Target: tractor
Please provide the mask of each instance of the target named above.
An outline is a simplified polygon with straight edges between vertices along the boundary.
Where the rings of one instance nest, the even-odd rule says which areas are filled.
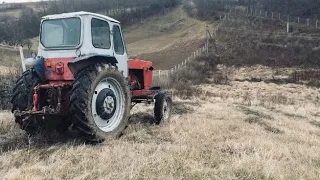
[[[89,142],[98,143],[103,141],[107,138],[119,138],[129,123],[131,108],[138,103],[154,103],[154,116],[156,124],[170,119],[172,106],[172,100],[169,94],[157,87],[152,87],[152,62],[135,59],[128,59],[120,22],[112,18],[98,14],[86,12],[74,12],[47,16],[41,19],[38,53],[26,62],[29,69],[23,72],[22,76],[18,79],[14,88],[11,103],[16,123],[31,136],[43,132],[51,132],[56,131],[62,133],[72,128],[82,138]]]

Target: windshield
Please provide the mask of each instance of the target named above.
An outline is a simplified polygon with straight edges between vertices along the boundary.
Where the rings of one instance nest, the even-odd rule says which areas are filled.
[[[80,43],[81,29],[81,22],[80,18],[70,18],[66,19],[61,19],[47,20],[43,21],[41,29],[41,42],[43,46],[47,48],[74,47],[79,45]]]

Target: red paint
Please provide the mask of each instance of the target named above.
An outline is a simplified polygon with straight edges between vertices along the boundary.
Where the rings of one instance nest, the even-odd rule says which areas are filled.
[[[74,77],[72,73],[68,67],[67,64],[75,58],[71,57],[69,58],[52,58],[46,59],[44,63],[45,67],[45,74],[46,80],[51,81],[73,81],[74,79]]]
[[[143,70],[144,84],[144,88],[145,90],[149,90],[151,86],[152,82],[152,70],[149,69],[152,68],[152,62],[148,61],[146,61],[135,59],[129,59],[128,64],[129,70],[134,69]],[[133,78],[129,75],[128,79],[130,80]]]
[[[145,96],[149,96],[155,93],[153,92],[155,91],[145,90],[135,90],[131,92],[132,96],[135,97]]]
[[[47,82],[51,85],[59,86],[60,85],[65,85],[72,86],[73,81],[71,80],[69,81],[49,81]]]
[[[38,103],[38,86],[37,86],[35,87],[34,87],[33,91],[34,89],[33,102],[33,107],[32,111],[35,111],[33,112],[38,111],[37,107]]]
[[[64,72],[64,64],[61,62],[60,62],[56,64],[55,70],[57,74],[62,75]]]

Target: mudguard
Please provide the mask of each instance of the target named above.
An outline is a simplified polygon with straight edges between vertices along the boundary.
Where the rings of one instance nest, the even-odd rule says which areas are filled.
[[[76,75],[78,71],[88,66],[93,65],[99,63],[109,63],[114,64],[118,63],[117,59],[115,57],[111,56],[101,55],[95,54],[91,54],[89,55],[82,56],[74,59],[68,63],[68,66],[73,75]]]

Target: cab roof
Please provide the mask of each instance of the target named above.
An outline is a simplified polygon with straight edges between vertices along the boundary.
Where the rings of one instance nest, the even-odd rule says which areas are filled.
[[[68,18],[75,17],[84,16],[88,15],[97,17],[120,24],[120,22],[110,17],[103,15],[95,13],[81,11],[79,12],[66,13],[60,14],[48,15],[41,18],[44,19],[55,19]]]

